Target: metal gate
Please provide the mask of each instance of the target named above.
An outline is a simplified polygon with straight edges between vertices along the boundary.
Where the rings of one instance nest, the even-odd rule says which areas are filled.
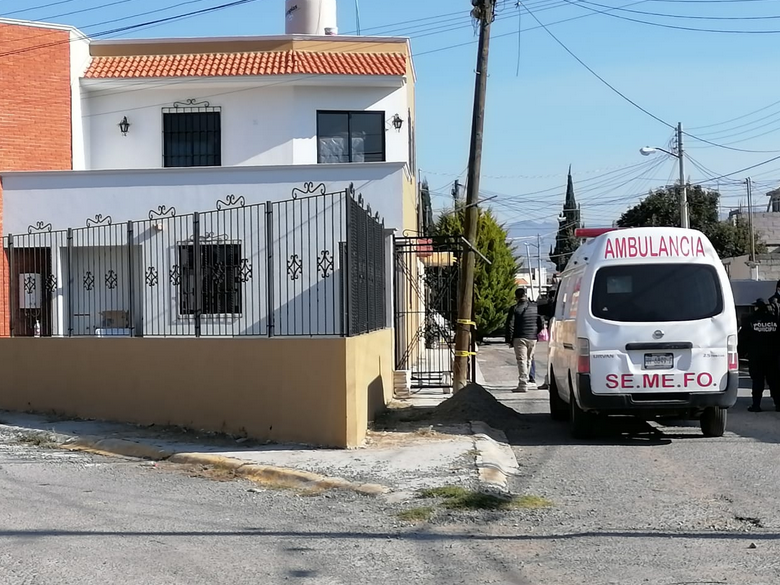
[[[463,249],[461,237],[404,237],[395,239],[394,256],[395,273],[394,310],[396,370],[411,370],[411,388],[448,388],[453,386],[452,369],[455,352],[455,324],[457,320],[459,276]]]

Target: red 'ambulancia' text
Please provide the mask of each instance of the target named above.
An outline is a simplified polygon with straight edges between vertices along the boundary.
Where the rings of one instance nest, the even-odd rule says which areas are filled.
[[[605,259],[664,257],[702,257],[706,256],[703,242],[701,236],[675,235],[654,237],[648,236],[629,236],[610,238],[607,241],[604,255]]]

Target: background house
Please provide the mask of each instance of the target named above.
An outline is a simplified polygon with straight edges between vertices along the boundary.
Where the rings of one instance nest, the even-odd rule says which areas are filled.
[[[337,249],[346,229],[343,202],[282,204],[298,196],[346,193],[351,187],[389,230],[413,230],[417,224],[414,130],[414,73],[407,39],[323,36],[321,31],[272,37],[93,41],[68,28],[69,42],[61,43],[63,76],[71,83],[55,89],[70,107],[70,134],[59,141],[69,146],[73,171],[49,172],[54,166],[2,169],[4,234],[11,235],[17,261],[9,272],[14,291],[27,279],[50,283],[113,276],[119,283],[113,293],[86,304],[58,286],[40,319],[47,334],[92,334],[105,328],[164,335],[190,330],[181,295],[194,295],[195,281],[187,278],[177,294],[167,294],[152,313],[138,305],[144,298],[143,274],[151,269],[167,272],[186,264],[184,243],[195,238],[190,214],[203,213],[199,237],[221,237],[221,245],[213,248],[213,261],[236,271],[240,262],[260,268],[274,247],[278,253],[272,268],[280,278],[290,264],[308,263],[290,294],[303,303],[316,291],[315,266],[324,253],[337,275],[343,266]],[[10,317],[17,316],[14,335],[34,335],[34,319],[25,317],[23,290],[11,297]],[[259,316],[240,311],[248,332],[265,330],[266,298],[246,299]],[[123,224],[139,220],[167,222],[177,216],[175,234],[153,229],[129,235]],[[133,313],[139,321],[114,327],[104,319],[107,312]],[[39,24],[5,20],[7,29],[35,30]],[[273,211],[277,223],[271,243],[265,214]],[[221,307],[218,331],[235,329]],[[136,249],[132,263],[119,251],[123,245]],[[99,237],[79,230],[96,226],[103,229]],[[66,246],[64,230],[76,230]],[[281,330],[310,331],[291,324]],[[32,270],[36,258],[43,263],[39,270]],[[340,293],[337,278],[331,297]],[[335,331],[332,319],[324,330]]]
[[[351,446],[361,442],[368,422],[392,395],[392,233],[417,229],[417,205],[413,66],[407,39],[336,37],[334,21],[301,28],[291,19],[286,34],[275,37],[93,41],[72,28],[2,19],[0,32],[15,40],[12,59],[3,60],[2,79],[15,79],[18,91],[5,93],[0,111],[0,180],[2,184],[4,263],[0,267],[0,308],[5,335],[0,351],[9,389],[0,399],[0,408],[56,411],[78,416],[161,423],[248,434],[265,439]],[[27,374],[44,362],[57,378],[35,380]],[[321,11],[329,0],[298,2]],[[43,52],[42,33],[53,38]],[[416,261],[413,278],[424,269]],[[76,337],[65,342],[47,337]]]

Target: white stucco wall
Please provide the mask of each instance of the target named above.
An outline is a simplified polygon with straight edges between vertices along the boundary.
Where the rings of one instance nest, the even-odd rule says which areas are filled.
[[[75,30],[70,30],[70,68],[71,90],[71,105],[72,157],[72,166],[74,170],[84,170],[88,168],[87,158],[89,149],[88,125],[83,124],[85,113],[83,109],[84,101],[82,97],[82,89],[80,83],[80,79],[90,60],[89,41],[79,32]]]
[[[240,246],[240,256],[252,273],[241,285],[243,300],[240,313],[202,316],[202,335],[267,335],[269,315],[274,319],[274,335],[340,334],[345,309],[341,301],[344,259],[340,254],[347,235],[345,190],[352,182],[365,203],[392,225],[400,225],[402,215],[400,194],[407,177],[404,163],[375,163],[289,167],[251,167],[172,170],[9,173],[3,176],[6,233],[14,233],[14,249],[32,254],[43,264],[30,272],[39,272],[45,282],[46,262],[42,249],[51,249],[51,270],[57,281],[52,294],[52,334],[96,335],[106,311],[128,312],[138,335],[195,335],[193,316],[181,312],[182,284],[173,285],[172,276],[182,262],[181,249],[195,236],[193,211],[199,211],[199,231],[203,246]],[[331,197],[306,197],[322,183]],[[324,252],[331,265],[324,275],[320,261]],[[67,228],[73,228],[69,263]],[[125,222],[134,220],[132,237]],[[110,287],[109,274],[117,281]]]
[[[88,138],[83,145],[90,169],[162,168],[162,109],[191,98],[221,108],[222,142],[222,166],[317,164],[317,110],[384,111],[386,120],[386,157],[388,162],[408,162],[408,129],[397,132],[388,121],[397,113],[406,121],[407,91],[398,79],[392,87],[386,79],[378,86],[365,85],[370,82],[364,79],[346,86],[328,85],[326,81],[297,80],[281,77],[273,81],[266,79],[249,84],[244,80],[223,81],[181,80],[158,82],[129,81],[109,86],[85,84],[83,131]],[[132,125],[127,136],[121,135],[117,125],[124,115]]]
[[[291,199],[293,189],[302,188],[305,183],[324,183],[328,192],[341,191],[353,183],[356,192],[361,193],[367,204],[385,220],[385,227],[403,229],[402,189],[407,176],[404,163],[361,163],[355,164],[241,167],[58,172],[7,173],[2,176],[4,205],[3,224],[5,234],[22,234],[39,221],[51,225],[53,230],[82,227],[97,214],[110,217],[114,223],[147,218],[150,211],[162,206],[175,207],[178,214],[216,210],[216,202],[230,195],[243,196],[248,204]]]

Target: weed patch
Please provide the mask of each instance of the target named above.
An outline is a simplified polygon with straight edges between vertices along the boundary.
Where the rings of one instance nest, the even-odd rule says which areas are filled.
[[[404,510],[398,513],[399,519],[409,522],[426,522],[431,518],[434,512],[434,508],[429,506],[424,506],[422,507],[417,507]]]
[[[53,449],[58,447],[58,444],[51,435],[43,433],[33,433],[31,434],[26,434],[20,435],[17,439],[17,443],[21,444],[37,446],[43,448]]]
[[[529,495],[514,497],[509,497],[485,493],[456,486],[446,486],[421,490],[418,495],[422,499],[441,499],[443,507],[450,510],[501,510],[524,509],[539,509],[551,507],[553,502],[539,496]]]

